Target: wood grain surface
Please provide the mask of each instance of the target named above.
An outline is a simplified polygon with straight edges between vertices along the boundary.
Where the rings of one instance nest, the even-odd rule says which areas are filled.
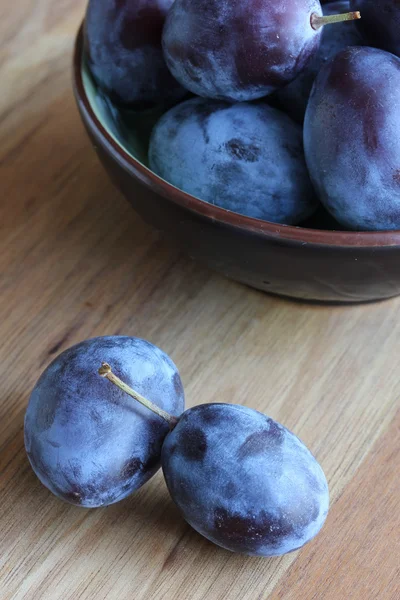
[[[400,382],[399,369],[400,299],[354,307],[308,305],[274,298],[228,281],[196,265],[143,224],[107,179],[81,126],[70,88],[70,61],[74,35],[84,12],[84,0],[31,0],[0,5],[0,186],[0,311],[1,359],[0,412],[0,600],[167,600],[358,599],[400,600]],[[28,463],[23,446],[23,417],[29,394],[39,374],[58,352],[89,336],[122,333],[147,338],[170,354],[180,369],[189,405],[212,401],[233,401],[262,410],[297,433],[317,456],[327,474],[332,496],[331,512],[322,533],[302,551],[281,558],[265,559],[236,556],[212,545],[188,527],[173,506],[160,473],[135,495],[115,506],[90,511],[69,506],[54,498],[37,480]]]

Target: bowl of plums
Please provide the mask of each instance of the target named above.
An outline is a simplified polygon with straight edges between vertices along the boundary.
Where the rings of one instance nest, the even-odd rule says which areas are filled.
[[[396,0],[338,0],[322,3],[317,0],[247,0],[90,0],[83,25],[77,35],[74,60],[74,92],[83,122],[104,166],[114,183],[144,220],[176,241],[189,256],[232,279],[264,291],[293,298],[326,302],[359,302],[390,298],[400,293],[400,3]]]

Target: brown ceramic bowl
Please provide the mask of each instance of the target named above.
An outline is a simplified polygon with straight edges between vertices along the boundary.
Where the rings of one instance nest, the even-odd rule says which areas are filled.
[[[105,99],[98,93],[83,60],[82,28],[77,35],[74,59],[74,90],[81,117],[102,163],[113,181],[144,220],[177,241],[188,255],[228,277],[261,290],[298,299],[338,302],[360,302],[387,298],[400,294],[400,231],[378,232],[356,232],[332,231],[280,225],[239,215],[202,201],[176,188],[153,173],[147,166],[147,146],[149,133],[157,115],[130,116],[130,123],[120,122]]]

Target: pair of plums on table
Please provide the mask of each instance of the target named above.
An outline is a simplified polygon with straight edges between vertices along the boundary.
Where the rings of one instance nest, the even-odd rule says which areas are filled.
[[[398,162],[400,147],[400,72],[399,45],[400,8],[396,0],[342,0],[324,3],[323,12],[319,1],[300,0],[294,3],[266,0],[262,2],[230,0],[123,1],[90,0],[85,23],[85,48],[90,69],[100,87],[117,106],[138,110],[148,109],[163,101],[166,106],[184,100],[167,112],[156,126],[150,141],[149,164],[153,171],[174,185],[199,198],[235,212],[264,220],[291,225],[306,221],[322,203],[336,220],[338,228],[361,230],[391,230],[400,228],[400,178]],[[362,20],[329,24],[336,16],[345,13],[349,19],[356,16],[351,11],[360,11]],[[201,97],[185,100],[188,91]]]
[[[304,444],[290,431],[264,414],[240,405],[222,403],[204,404],[185,410],[184,392],[178,369],[167,355],[149,342],[137,338],[118,336],[95,338],[82,342],[59,355],[41,375],[31,395],[25,418],[25,445],[30,462],[39,479],[58,497],[77,506],[91,508],[109,505],[125,498],[136,491],[154,475],[161,464],[169,492],[188,523],[209,540],[231,551],[260,556],[280,555],[300,548],[318,533],[326,518],[329,506],[328,485],[322,469]],[[128,509],[135,511],[134,500]]]

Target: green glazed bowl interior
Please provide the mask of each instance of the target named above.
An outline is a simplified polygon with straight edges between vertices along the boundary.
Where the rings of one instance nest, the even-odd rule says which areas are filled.
[[[144,167],[149,168],[148,161],[148,147],[151,132],[156,122],[160,118],[164,111],[160,109],[140,113],[124,110],[117,110],[108,99],[98,88],[92,76],[85,60],[82,60],[82,80],[87,97],[94,114],[117,145],[132,158],[140,163]]]

